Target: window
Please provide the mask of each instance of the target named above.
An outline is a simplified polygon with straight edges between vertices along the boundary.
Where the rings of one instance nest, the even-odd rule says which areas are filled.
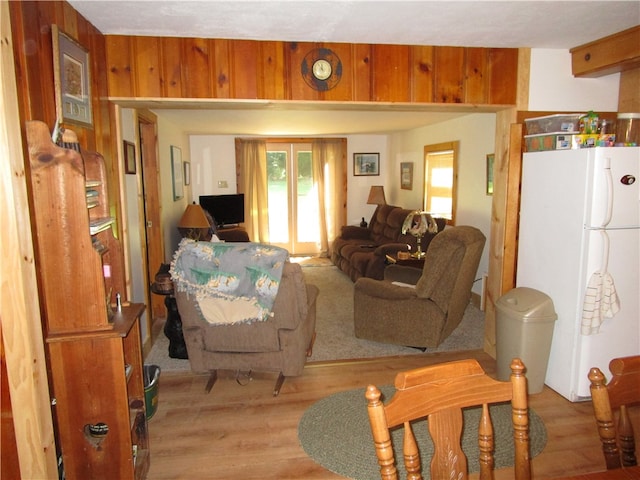
[[[458,141],[424,146],[424,181],[423,204],[424,210],[436,216],[446,218],[449,225],[455,225],[457,173],[457,161]]]

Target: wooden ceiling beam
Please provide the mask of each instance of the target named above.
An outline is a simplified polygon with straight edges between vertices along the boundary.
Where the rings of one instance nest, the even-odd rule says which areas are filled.
[[[580,46],[575,47],[570,50],[572,57],[572,72],[575,77],[598,77],[640,68],[640,25]]]

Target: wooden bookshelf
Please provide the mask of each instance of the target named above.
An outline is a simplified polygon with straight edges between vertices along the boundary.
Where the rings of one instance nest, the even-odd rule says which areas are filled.
[[[37,266],[53,407],[56,423],[56,442],[62,457],[65,479],[70,480],[99,479],[140,480],[146,477],[150,461],[145,403],[140,321],[146,305],[124,302],[119,312],[114,304],[116,293],[125,294],[123,272],[122,248],[112,229],[117,219],[110,216],[104,159],[99,153],[82,151],[73,132],[65,131],[61,147],[52,143],[47,125],[41,122],[31,121],[26,123],[30,159]]]

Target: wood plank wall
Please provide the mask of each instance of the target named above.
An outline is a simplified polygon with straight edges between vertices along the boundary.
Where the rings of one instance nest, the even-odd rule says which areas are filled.
[[[517,88],[518,49],[506,49],[389,45],[230,40],[191,38],[122,36],[106,35],[106,48],[109,96],[113,98],[244,99],[350,102],[384,102],[501,105],[515,105]],[[323,92],[314,90],[306,84],[300,71],[301,62],[308,52],[319,47],[332,49],[342,62],[342,78],[334,88]]]
[[[27,120],[42,120],[53,129],[56,118],[56,110],[53,65],[53,44],[51,27],[54,23],[65,33],[89,51],[90,70],[90,85],[93,114],[93,128],[89,128],[68,124],[78,135],[81,145],[88,150],[100,151],[106,158],[111,158],[110,126],[106,69],[105,37],[91,24],[66,2],[60,1],[24,1],[20,2],[9,2],[14,43],[14,51],[22,127],[24,137],[24,125]]]
[[[70,125],[78,134],[80,141],[87,149],[99,151],[104,155],[110,175],[116,176],[111,161],[117,147],[112,140],[113,110],[109,105],[109,98],[200,99],[251,99],[348,102],[398,102],[438,104],[515,105],[517,91],[518,49],[504,49],[393,45],[228,40],[216,39],[103,35],[65,1],[24,1],[9,3],[14,42],[14,50],[22,127],[27,120],[42,120],[53,129],[56,117],[51,26],[56,23],[61,30],[89,50],[91,67],[91,91],[94,128]],[[343,76],[336,87],[325,92],[316,91],[306,84],[300,72],[301,61],[310,50],[318,47],[331,48],[342,61]],[[116,192],[110,192],[110,198],[117,198]],[[109,185],[117,185],[113,178]]]

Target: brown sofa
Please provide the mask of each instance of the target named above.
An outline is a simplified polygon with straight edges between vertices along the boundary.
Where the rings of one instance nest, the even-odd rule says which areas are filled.
[[[361,277],[383,280],[387,254],[391,255],[401,251],[415,251],[417,247],[416,237],[409,234],[402,234],[402,226],[407,216],[412,210],[390,205],[380,205],[374,213],[368,227],[350,226],[342,227],[341,235],[334,240],[331,251],[331,261],[354,281]],[[429,244],[436,234],[427,233],[421,240],[421,248],[425,252]],[[439,232],[445,228],[446,220],[441,218],[435,218]]]
[[[199,309],[194,295],[177,288],[176,298],[182,321],[183,331],[192,371],[202,373],[208,372],[212,375],[207,390],[212,387],[217,375],[217,370],[248,371],[269,371],[280,372],[273,394],[277,396],[285,376],[296,376],[302,374],[307,357],[311,350],[315,333],[317,287],[306,283],[300,265],[285,261],[282,270],[282,274],[270,317],[263,321],[258,321],[225,325],[212,325],[205,320]]]
[[[391,265],[385,271],[385,279],[381,281],[364,278],[359,279],[354,285],[354,324],[356,337],[386,343],[423,348],[436,347],[451,334],[461,321],[471,296],[471,291],[486,239],[481,231],[472,226],[455,226],[447,229],[436,235],[427,251],[423,269]],[[399,285],[392,282],[415,285],[412,287]]]

